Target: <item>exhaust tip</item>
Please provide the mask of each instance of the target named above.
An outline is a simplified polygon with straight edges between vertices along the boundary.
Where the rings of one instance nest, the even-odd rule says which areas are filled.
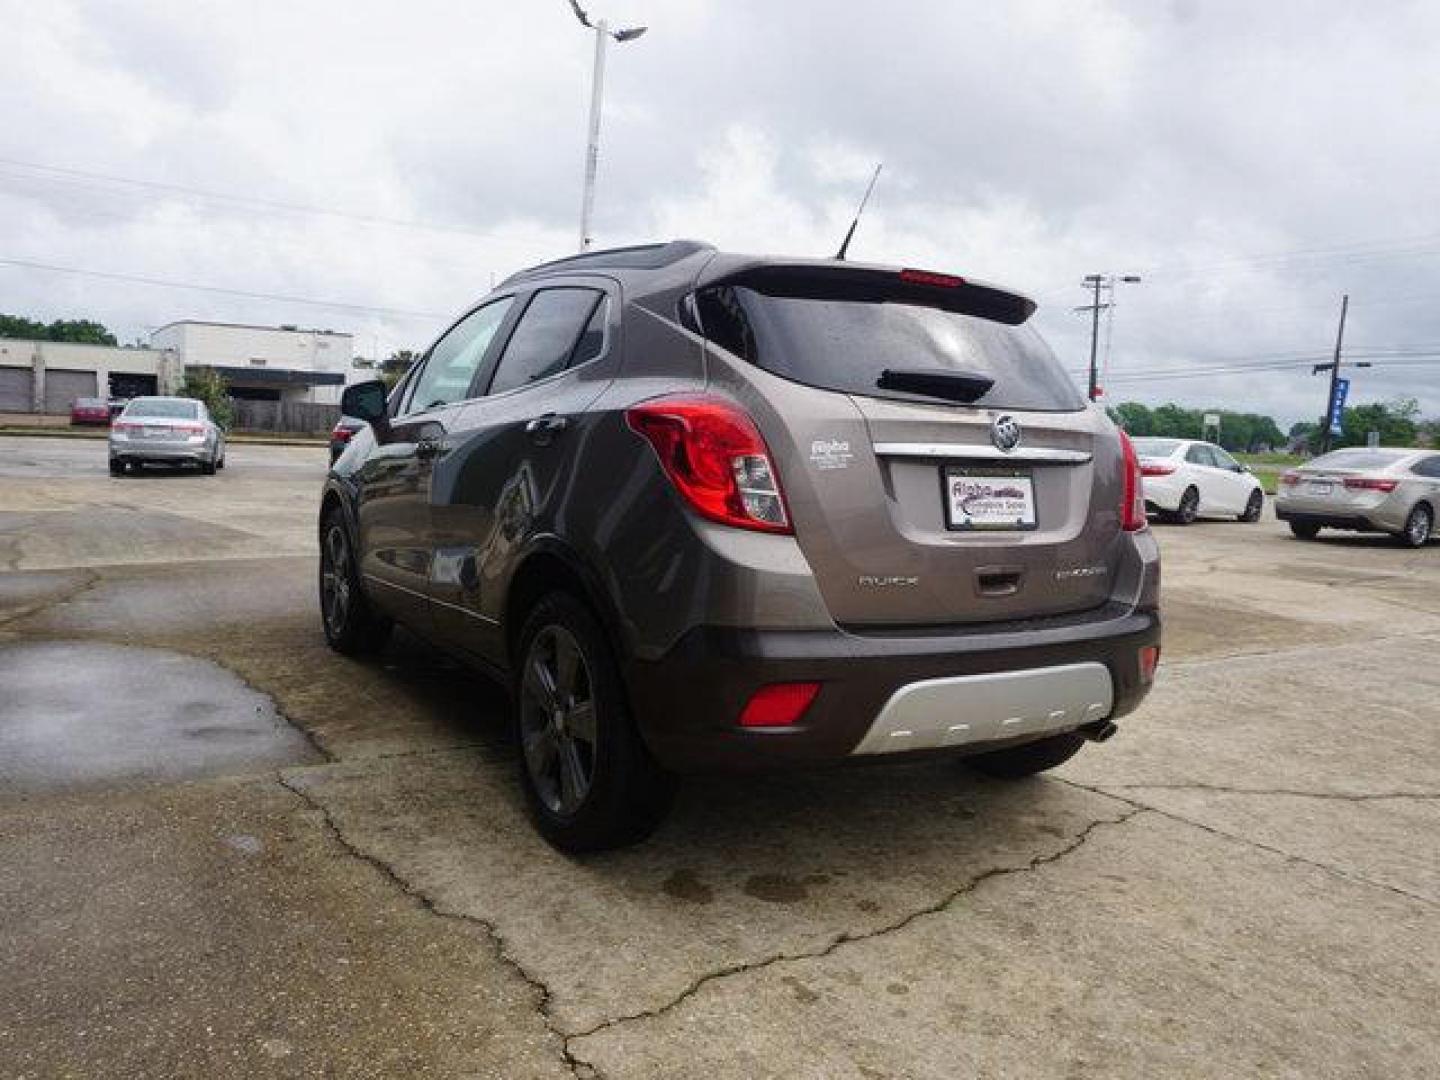
[[[1110,720],[1103,720],[1084,729],[1086,737],[1094,742],[1100,743],[1109,740],[1118,730],[1118,726]]]

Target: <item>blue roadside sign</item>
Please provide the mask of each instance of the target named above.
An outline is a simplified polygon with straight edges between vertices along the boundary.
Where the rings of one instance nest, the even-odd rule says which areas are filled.
[[[1343,411],[1348,392],[1350,381],[1345,378],[1337,378],[1335,382],[1334,394],[1330,404],[1329,417],[1329,434],[1334,435],[1343,435]]]

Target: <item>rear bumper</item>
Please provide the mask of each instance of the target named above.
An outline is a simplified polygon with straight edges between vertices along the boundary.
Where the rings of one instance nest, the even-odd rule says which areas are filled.
[[[648,746],[665,767],[682,773],[810,766],[843,761],[858,749],[867,754],[878,745],[867,737],[887,731],[881,715],[894,718],[897,702],[929,694],[928,708],[935,713],[934,684],[948,686],[958,728],[974,720],[974,731],[952,737],[937,729],[917,734],[915,745],[920,752],[973,752],[1116,718],[1136,708],[1149,689],[1140,672],[1139,649],[1160,643],[1159,612],[1112,606],[1082,615],[998,626],[993,624],[942,635],[896,637],[855,635],[842,631],[745,631],[708,627],[690,631],[659,661],[632,661],[625,670],[636,717]],[[794,681],[820,681],[820,693],[798,724],[782,729],[742,729],[735,722],[751,695],[763,685]],[[1067,682],[1048,699],[1036,689],[1056,680],[1047,670],[1100,665],[1109,674],[1109,699]],[[1001,705],[1011,698],[1041,719],[1007,731]],[[996,680],[966,681],[967,676],[1022,674],[1022,678],[995,691]]]
[[[191,443],[184,441],[132,439],[122,442],[112,439],[109,445],[110,456],[115,459],[130,462],[150,461],[159,462],[201,462],[209,459],[212,451],[205,443]]]
[[[1305,511],[1285,508],[1277,505],[1275,514],[1279,520],[1305,525],[1345,530],[1371,532],[1396,532],[1403,528],[1403,519],[1397,523],[1377,515],[1369,514]]]

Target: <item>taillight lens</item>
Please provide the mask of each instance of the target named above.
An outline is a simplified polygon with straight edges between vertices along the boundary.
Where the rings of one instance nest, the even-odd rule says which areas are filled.
[[[330,437],[332,441],[347,442],[352,438],[353,430],[347,426],[343,425],[336,425],[332,430]]]
[[[1123,501],[1121,507],[1121,520],[1122,528],[1129,533],[1144,530],[1147,526],[1142,485],[1142,473],[1134,447],[1128,435],[1122,429],[1119,433],[1121,443],[1124,475],[1123,486]]]
[[[1172,463],[1152,462],[1146,462],[1141,464],[1141,471],[1143,476],[1161,476],[1173,474],[1177,470],[1177,465]]]
[[[1297,485],[1300,481],[1300,476],[1298,472],[1291,470],[1283,473],[1280,478],[1281,485],[1292,486]]]
[[[766,444],[750,417],[733,403],[713,397],[674,397],[645,402],[626,411],[627,424],[651,444],[668,478],[693,510],[710,520],[745,529],[786,534],[792,532],[780,482]]]
[[[1361,490],[1376,491],[1386,493],[1392,492],[1398,485],[1398,481],[1393,479],[1352,477],[1344,479],[1344,488],[1351,490]]]
[[[739,725],[743,727],[784,727],[796,724],[812,703],[820,690],[820,684],[816,682],[793,682],[767,685],[755,692],[745,706],[739,718]]]
[[[1160,656],[1160,646],[1143,646],[1139,654],[1140,680],[1145,683],[1153,682]]]
[[[203,433],[205,430],[204,425],[196,423],[175,424],[176,429],[190,433]]]

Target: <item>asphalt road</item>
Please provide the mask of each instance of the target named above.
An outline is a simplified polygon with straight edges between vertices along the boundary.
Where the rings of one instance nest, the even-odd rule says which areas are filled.
[[[0,437],[0,1072],[7,1076],[128,1076],[1085,1077],[1435,1077],[1440,1058],[1440,546],[1414,553],[1372,538],[1296,543],[1275,522],[1158,528],[1165,553],[1167,640],[1158,689],[1115,737],[1046,779],[998,785],[946,763],[687,784],[674,816],[646,847],[574,862],[544,847],[523,820],[498,691],[402,637],[379,663],[348,662],[325,649],[315,608],[313,519],[324,450],[233,446],[223,474],[108,478],[102,444]]]

